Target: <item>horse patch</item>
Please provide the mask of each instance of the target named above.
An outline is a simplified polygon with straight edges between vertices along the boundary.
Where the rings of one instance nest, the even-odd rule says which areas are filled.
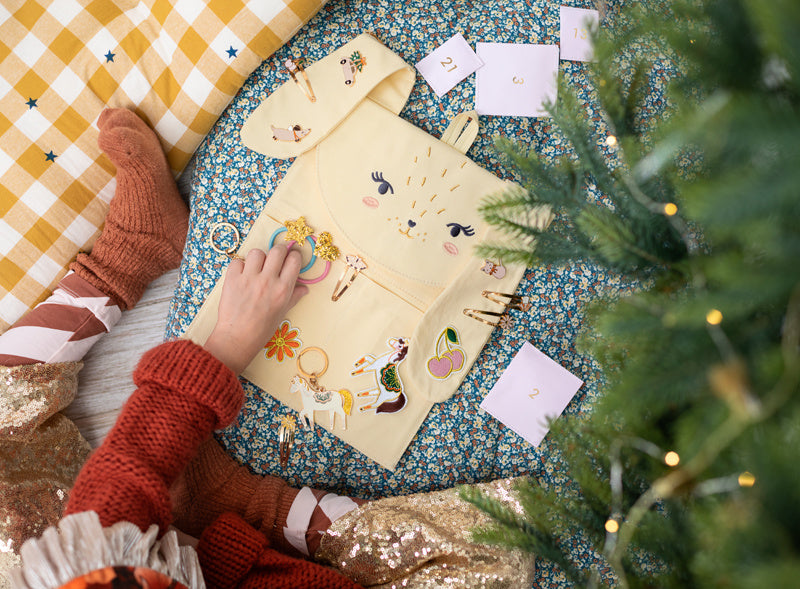
[[[398,370],[398,366],[407,356],[409,338],[391,338],[386,342],[390,350],[379,356],[367,355],[355,362],[351,375],[355,376],[371,372],[375,378],[375,385],[356,394],[360,397],[376,397],[358,409],[362,412],[374,409],[376,414],[383,413],[397,413],[405,407],[407,401]]]

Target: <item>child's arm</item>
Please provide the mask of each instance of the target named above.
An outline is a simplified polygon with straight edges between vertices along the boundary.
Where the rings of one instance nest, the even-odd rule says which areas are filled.
[[[124,407],[113,429],[79,474],[67,505],[66,514],[89,510],[97,511],[104,527],[123,520],[132,522],[144,530],[155,522],[163,532],[172,519],[168,488],[195,453],[199,445],[214,430],[228,425],[237,415],[243,399],[242,389],[236,376],[264,346],[288,310],[308,289],[296,284],[301,262],[299,253],[276,247],[267,254],[257,249],[249,252],[245,261],[233,260],[226,275],[217,324],[203,349],[190,341],[179,341],[163,344],[145,354],[134,373],[134,380],[138,387]]]

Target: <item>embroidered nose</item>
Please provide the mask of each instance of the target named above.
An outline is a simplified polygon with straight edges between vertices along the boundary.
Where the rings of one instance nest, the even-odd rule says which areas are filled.
[[[412,220],[409,219],[407,223],[409,227],[413,228],[414,227],[415,227],[417,223]]]

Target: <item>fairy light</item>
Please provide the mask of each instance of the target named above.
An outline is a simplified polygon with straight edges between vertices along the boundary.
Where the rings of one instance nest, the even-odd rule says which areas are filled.
[[[752,473],[745,471],[738,476],[738,482],[741,487],[753,487],[756,481],[755,477]]]
[[[609,533],[614,534],[618,532],[619,528],[619,524],[616,519],[610,518],[605,523],[605,530]]]
[[[677,205],[673,203],[669,202],[664,205],[663,209],[664,213],[668,216],[673,216],[677,213],[678,209]]]
[[[606,138],[605,142],[607,146],[612,147],[616,145],[617,144],[617,140],[616,136],[612,135],[610,135]]]
[[[664,455],[664,459],[665,464],[671,467],[677,466],[680,461],[680,457],[678,453],[674,451],[669,451]]]
[[[709,325],[718,325],[722,322],[723,316],[719,310],[715,309],[711,309],[706,315],[706,320]]]

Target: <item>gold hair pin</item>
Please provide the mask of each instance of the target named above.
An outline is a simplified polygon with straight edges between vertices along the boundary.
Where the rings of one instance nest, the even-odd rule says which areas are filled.
[[[500,319],[504,314],[504,312],[486,311],[476,309],[467,308],[463,309],[464,316],[465,315],[492,327],[496,327],[500,324]],[[497,317],[498,319],[494,321],[488,319],[485,317]]]
[[[466,308],[462,310],[465,315],[492,327],[500,326],[504,328],[509,327],[511,320],[506,314],[507,309],[515,309],[527,312],[532,306],[529,298],[530,297],[485,290],[481,292],[481,296],[493,302],[503,306],[503,312]],[[495,320],[488,319],[497,317]]]
[[[281,423],[278,434],[279,446],[279,453],[280,465],[283,469],[287,466],[293,445],[296,428],[296,420],[290,415],[286,415],[281,418]]]
[[[491,301],[504,306],[507,310],[508,308],[527,311],[531,308],[530,298],[525,295],[523,296],[512,294],[501,293],[493,291],[483,290],[481,296]]]
[[[308,77],[302,65],[304,60],[300,59],[296,60],[289,57],[284,63],[294,81],[305,95],[311,102],[316,102],[316,98]],[[303,78],[305,85],[298,79],[297,74],[300,74]]]
[[[345,267],[336,284],[331,299],[335,303],[342,295],[353,283],[359,273],[367,268],[366,263],[358,255],[345,255]]]

